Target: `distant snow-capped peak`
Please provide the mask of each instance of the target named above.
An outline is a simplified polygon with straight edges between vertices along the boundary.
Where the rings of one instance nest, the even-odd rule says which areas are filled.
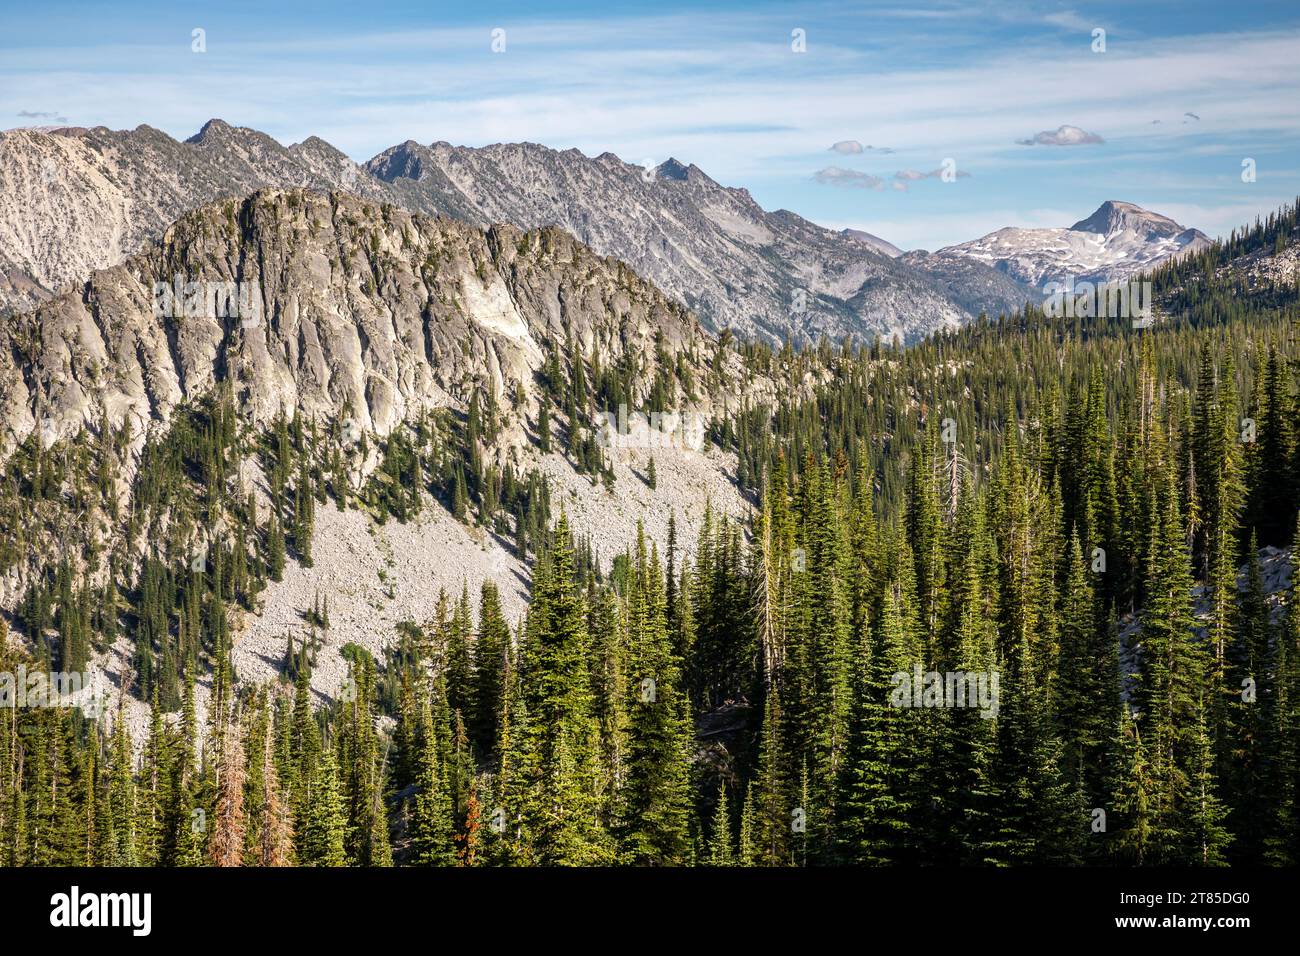
[[[974,260],[993,267],[1030,286],[1038,287],[1048,282],[1072,278],[1079,281],[1114,280],[1145,271],[1171,257],[1184,255],[1208,245],[1210,239],[1198,230],[1182,226],[1173,219],[1124,201],[1105,201],[1091,215],[1067,228],[1003,228],[974,240],[940,249],[935,255],[940,258]]]

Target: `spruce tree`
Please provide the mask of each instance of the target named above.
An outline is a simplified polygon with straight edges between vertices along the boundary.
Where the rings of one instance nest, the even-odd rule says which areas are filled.
[[[689,770],[691,741],[685,700],[679,689],[680,671],[672,652],[665,611],[662,572],[656,555],[647,556],[643,530],[639,528],[637,551],[628,600],[629,664],[626,766],[618,831],[622,858],[637,865],[677,865],[687,862],[691,805]]]
[[[544,565],[537,572],[522,654],[520,702],[526,716],[524,724],[511,732],[520,734],[520,750],[513,773],[518,775],[518,809],[528,841],[527,858],[541,865],[583,865],[608,861],[612,848],[599,816],[598,779],[599,733],[593,716],[587,663],[588,639],[584,602],[576,580],[568,520],[562,513],[554,533],[554,543]]]
[[[298,829],[297,859],[302,866],[339,867],[347,865],[344,847],[344,840],[346,824],[339,787],[336,762],[332,747],[325,747],[316,761],[307,784],[301,825]]]

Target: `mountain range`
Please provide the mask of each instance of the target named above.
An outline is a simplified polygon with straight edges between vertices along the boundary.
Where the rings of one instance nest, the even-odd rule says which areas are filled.
[[[786,210],[766,211],[743,189],[722,186],[700,169],[671,159],[650,169],[627,163],[608,152],[591,159],[576,149],[559,151],[528,142],[476,148],[402,142],[360,165],[316,136],[286,147],[263,133],[213,120],[184,143],[146,125],[126,132],[99,128],[19,129],[0,134],[0,310],[23,310],[100,268],[113,266],[157,238],[181,215],[206,203],[268,187],[338,190],[414,212],[442,215],[484,226],[505,222],[527,230],[556,224],[599,254],[620,259],[697,315],[706,328],[774,339],[849,335],[914,341],[938,329],[960,326],[982,313],[1011,312],[1040,297],[1034,288],[1052,268],[1089,274],[1145,267],[1204,242],[1204,235],[1128,204],[1108,203],[1069,230],[1007,230],[935,253],[907,252],[863,230],[830,231]]]

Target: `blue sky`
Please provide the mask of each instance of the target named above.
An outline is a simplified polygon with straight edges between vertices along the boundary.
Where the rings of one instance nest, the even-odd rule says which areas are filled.
[[[995,3],[648,3],[220,3],[19,4],[8,0],[0,10],[0,127],[60,124],[130,128],[145,122],[183,139],[212,117],[263,130],[288,145],[315,133],[361,161],[404,139],[472,145],[525,140],[596,155],[607,150],[637,164],[674,156],[729,186],[744,186],[765,208],[788,208],[827,226],[864,228],[905,248],[935,248],[1009,225],[1069,225],[1109,198],[1135,202],[1217,235],[1300,195],[1300,4],[1291,2]],[[960,173],[948,183],[935,174],[950,159]],[[205,30],[206,53],[193,53],[193,30]],[[492,52],[492,30],[505,30],[505,51]],[[1242,182],[1242,161],[1255,160],[1255,182]],[[1093,52],[1095,29],[1105,29],[1105,52]],[[805,52],[791,49],[794,30],[804,30]]]

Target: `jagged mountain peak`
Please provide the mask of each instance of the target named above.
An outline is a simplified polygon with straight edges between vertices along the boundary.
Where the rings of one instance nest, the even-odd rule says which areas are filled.
[[[1102,203],[1091,215],[1067,228],[1036,228],[1004,227],[982,237],[939,250],[934,256],[951,262],[959,259],[991,266],[1034,288],[1053,281],[1114,281],[1145,271],[1168,259],[1197,251],[1209,244],[1209,238],[1196,229],[1185,228],[1172,219],[1128,202],[1109,200]]]
[[[207,143],[215,139],[227,138],[236,132],[234,127],[219,118],[211,118],[201,127],[197,133],[185,140],[186,143],[201,144]]]
[[[424,167],[421,154],[427,152],[425,147],[411,140],[408,140],[376,155],[364,164],[364,168],[368,173],[385,182],[392,182],[397,179],[406,179],[418,182],[422,178]]]
[[[655,171],[657,178],[669,180],[684,181],[688,179],[691,169],[684,165],[674,158],[671,157],[657,166]]]
[[[1093,214],[1069,227],[1073,231],[1089,232],[1107,236],[1126,230],[1140,232],[1149,236],[1173,236],[1185,231],[1183,226],[1168,217],[1145,209],[1135,204],[1121,201],[1108,200],[1102,203]]]
[[[313,135],[306,138],[302,142],[293,144],[289,148],[290,152],[299,153],[307,153],[338,158],[346,158],[346,154],[321,138]]]
[[[429,154],[455,190],[451,197],[474,209],[476,221],[508,221],[531,227],[555,222],[603,254],[618,257],[699,313],[706,324],[778,340],[788,336],[855,335],[867,341],[876,334],[913,340],[937,328],[958,325],[982,311],[995,313],[1022,306],[1025,290],[992,270],[964,266],[961,283],[944,274],[949,265],[933,261],[918,269],[877,254],[868,246],[784,210],[766,211],[743,189],[722,186],[697,166],[674,157],[652,167],[529,146],[496,146],[479,148],[438,147]],[[448,195],[432,182],[422,184],[427,202],[446,203]]]

